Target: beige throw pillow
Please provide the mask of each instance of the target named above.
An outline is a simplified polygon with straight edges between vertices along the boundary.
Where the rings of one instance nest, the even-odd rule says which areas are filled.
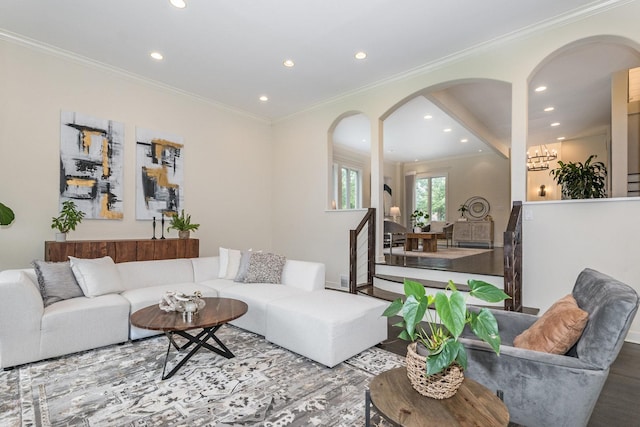
[[[530,327],[514,339],[514,346],[516,347],[556,354],[565,354],[579,339],[587,323],[589,314],[585,311],[579,308],[576,301],[572,295],[568,295],[555,303]]]

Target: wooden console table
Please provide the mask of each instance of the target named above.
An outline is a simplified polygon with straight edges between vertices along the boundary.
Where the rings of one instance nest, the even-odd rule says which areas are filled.
[[[140,261],[183,258],[194,258],[199,257],[199,239],[152,239],[136,240],[101,240],[97,241],[87,240],[69,241],[63,242],[45,241],[45,248],[44,261],[59,262],[67,261],[69,256],[81,258],[97,258],[109,256],[116,262]]]
[[[370,426],[370,417],[369,408],[371,403],[384,418],[404,427],[421,427],[426,425],[441,426],[485,426],[490,427],[507,426],[509,422],[509,413],[505,404],[494,394],[490,390],[469,378],[465,378],[461,386],[453,397],[447,399],[439,400],[422,396],[412,388],[407,376],[405,366],[384,372],[373,378],[370,383],[370,389],[366,391],[365,425]]]
[[[494,221],[479,220],[481,221],[459,221],[454,224],[453,231],[453,242],[459,246],[462,244],[486,244],[489,248],[493,248],[494,240]]]

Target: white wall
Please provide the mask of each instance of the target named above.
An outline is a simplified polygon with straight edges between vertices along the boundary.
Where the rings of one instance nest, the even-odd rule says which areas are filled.
[[[192,237],[200,238],[201,255],[216,255],[220,246],[271,248],[272,146],[270,124],[121,74],[47,52],[0,40],[0,199],[16,212],[16,221],[10,226],[0,228],[0,269],[27,267],[32,260],[43,257],[45,240],[52,240],[55,232],[50,227],[52,217],[58,214],[60,110],[72,111],[125,123],[124,220],[84,220],[69,239],[150,238],[152,233],[151,221],[135,221],[135,127],[139,126],[183,136],[185,145],[185,207],[200,228]]]
[[[274,195],[274,245],[277,250],[300,253],[306,258],[316,259],[326,263],[328,282],[347,269],[349,228],[354,228],[362,217],[362,211],[339,214],[325,211],[326,189],[326,134],[332,122],[346,111],[361,111],[373,120],[380,118],[398,102],[428,87],[457,79],[486,78],[509,82],[512,86],[512,123],[510,199],[526,201],[526,153],[528,93],[528,80],[538,64],[557,49],[577,40],[598,35],[622,36],[640,45],[640,26],[636,25],[640,12],[640,2],[635,1],[555,27],[549,27],[499,44],[483,46],[470,54],[452,58],[448,63],[435,65],[294,115],[274,124],[275,161],[274,182],[279,189]],[[526,222],[524,228],[525,249],[523,274],[525,305],[539,307],[543,312],[558,298],[570,291],[578,272],[585,267],[594,267],[623,280],[640,292],[640,263],[631,261],[632,254],[637,252],[631,244],[640,235],[636,219],[640,210],[640,199],[626,199],[622,201],[531,203],[534,220]],[[372,150],[379,153],[382,133],[372,126]],[[640,316],[632,326],[630,338],[640,342]],[[299,203],[291,203],[291,195],[305,194],[305,200]],[[290,229],[303,230],[298,234],[285,233]],[[378,255],[382,247],[378,243]]]

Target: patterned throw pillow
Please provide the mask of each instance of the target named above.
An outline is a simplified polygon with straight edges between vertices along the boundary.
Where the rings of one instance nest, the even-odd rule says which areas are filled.
[[[281,283],[282,272],[287,259],[280,255],[269,253],[262,253],[256,252],[251,255],[245,279],[245,283]]]
[[[83,297],[84,295],[82,290],[79,286],[71,269],[70,262],[47,262],[39,260],[33,260],[33,264],[37,277],[44,305],[46,307],[56,302],[77,297]]]

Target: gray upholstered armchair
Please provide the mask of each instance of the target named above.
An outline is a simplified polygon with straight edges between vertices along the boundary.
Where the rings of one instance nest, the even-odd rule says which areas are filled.
[[[384,247],[390,247],[390,253],[391,255],[394,246],[404,246],[406,239],[407,228],[395,222],[387,220],[384,220],[384,238]]]
[[[486,344],[468,337],[460,339],[467,349],[468,365],[465,375],[495,391],[501,390],[510,413],[511,421],[526,426],[586,426],[609,372],[610,366],[617,357],[638,308],[639,298],[634,289],[606,275],[591,269],[584,269],[577,278],[572,294],[581,309],[589,314],[588,322],[578,342],[564,355],[557,355],[513,347],[514,338],[534,323],[539,317],[522,313],[493,311],[498,321],[502,342],[500,356],[495,355]]]

